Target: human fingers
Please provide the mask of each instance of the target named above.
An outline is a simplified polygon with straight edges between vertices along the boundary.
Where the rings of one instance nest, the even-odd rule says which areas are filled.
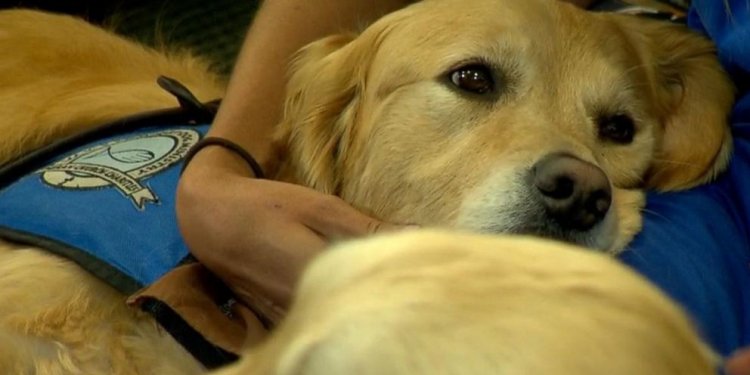
[[[332,240],[350,238],[413,228],[417,225],[409,224],[397,224],[386,222],[361,212],[338,197],[320,194],[310,206],[303,219],[306,224],[313,230],[317,232],[325,239]]]
[[[252,240],[252,250],[239,251],[229,259],[224,258],[222,266],[225,270],[221,277],[242,300],[251,299],[252,295],[261,296],[270,301],[276,306],[286,309],[289,305],[294,288],[302,272],[312,259],[324,251],[328,243],[316,233],[303,225],[286,223],[268,231],[266,236]]]

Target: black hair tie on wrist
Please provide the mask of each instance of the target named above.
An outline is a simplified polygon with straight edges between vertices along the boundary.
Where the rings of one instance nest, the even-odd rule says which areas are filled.
[[[219,137],[205,137],[196,143],[189,151],[185,157],[181,173],[182,173],[196,154],[205,147],[214,145],[222,147],[233,152],[244,160],[250,167],[256,178],[264,179],[265,177],[264,173],[260,165],[250,154],[237,144],[227,139]]]

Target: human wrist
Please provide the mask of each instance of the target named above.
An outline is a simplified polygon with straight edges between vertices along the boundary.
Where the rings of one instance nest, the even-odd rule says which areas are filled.
[[[215,146],[208,146],[203,148],[193,155],[192,159],[187,162],[184,166],[181,179],[187,178],[201,180],[209,178],[216,178],[217,175],[224,175],[228,174],[246,177],[257,177],[242,158],[230,150]]]
[[[277,162],[278,157],[271,146],[253,148],[254,152],[247,150],[241,145],[223,137],[209,136],[200,141],[191,151],[186,159],[183,174],[192,176],[199,175],[203,178],[208,174],[214,175],[218,173],[223,174],[227,173],[245,177],[264,178],[272,174]]]
[[[226,138],[211,136],[207,136],[196,143],[188,153],[184,161],[185,169],[198,153],[208,147],[218,147],[231,153],[242,160],[256,178],[265,178],[265,173],[255,158],[240,145]]]

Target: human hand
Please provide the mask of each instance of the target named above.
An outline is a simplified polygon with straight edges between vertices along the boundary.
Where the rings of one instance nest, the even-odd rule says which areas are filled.
[[[217,168],[216,165],[231,166],[231,160],[215,160],[232,157],[218,147],[202,149],[184,173],[178,189],[177,212],[180,228],[187,244],[196,258],[226,283],[243,302],[273,310],[285,310],[288,305],[297,279],[308,262],[331,242],[400,228],[363,214],[337,197],[320,193],[306,187],[277,181],[249,178],[230,168]]]

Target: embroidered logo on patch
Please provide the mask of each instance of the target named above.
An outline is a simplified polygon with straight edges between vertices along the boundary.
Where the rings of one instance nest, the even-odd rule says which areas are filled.
[[[126,197],[132,201],[139,210],[144,210],[146,203],[158,203],[158,198],[154,192],[141,181],[166,169],[184,158],[192,146],[196,145],[201,135],[196,131],[189,129],[176,129],[143,134],[133,137],[123,138],[88,148],[73,154],[40,170],[42,181],[52,186],[67,189],[88,189],[112,187],[118,190]]]

